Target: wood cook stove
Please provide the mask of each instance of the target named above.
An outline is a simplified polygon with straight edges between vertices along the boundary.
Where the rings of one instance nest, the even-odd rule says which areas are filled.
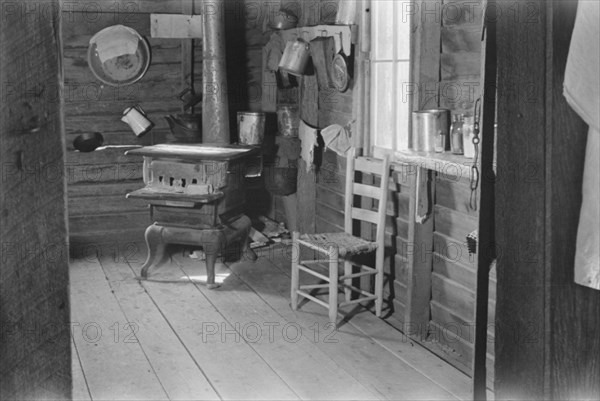
[[[244,213],[245,195],[244,180],[247,173],[260,158],[260,150],[255,147],[235,145],[185,144],[162,144],[130,150],[125,154],[143,156],[143,179],[146,187],[127,194],[127,198],[143,199],[150,205],[153,224],[146,229],[145,238],[148,249],[148,257],[141,270],[142,277],[147,278],[148,270],[162,264],[168,256],[166,249],[167,244],[201,245],[206,255],[207,281],[209,288],[215,288],[215,264],[218,254],[223,251],[228,244],[238,240],[242,243],[243,254],[252,260],[256,259],[254,252],[249,248],[248,239],[251,221]]]

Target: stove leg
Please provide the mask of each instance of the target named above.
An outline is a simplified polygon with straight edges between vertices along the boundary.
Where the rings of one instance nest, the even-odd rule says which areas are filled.
[[[155,267],[164,262],[167,257],[166,249],[167,245],[163,240],[163,229],[165,228],[155,225],[151,225],[146,229],[145,238],[148,250],[148,257],[141,270],[141,277],[145,279],[148,275],[148,271],[151,267]]]
[[[206,253],[206,258],[207,280],[207,289],[214,289],[220,287],[220,284],[215,283],[215,267],[217,256],[218,256],[218,252],[211,251]]]

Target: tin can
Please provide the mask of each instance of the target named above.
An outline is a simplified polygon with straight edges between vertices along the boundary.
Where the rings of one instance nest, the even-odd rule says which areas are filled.
[[[299,110],[297,106],[279,106],[277,110],[277,114],[278,130],[279,134],[285,137],[298,137],[299,133],[299,122],[300,124]]]
[[[237,115],[238,130],[239,136],[239,143],[247,145],[258,145],[262,144],[264,137],[266,115],[262,112],[238,112]]]
[[[413,150],[431,152],[435,151],[436,137],[443,136],[448,139],[450,120],[450,110],[446,109],[429,109],[431,110],[414,111],[412,114],[412,146]]]
[[[285,49],[279,64],[279,69],[293,75],[298,76],[303,75],[308,64],[310,53],[310,47],[309,43],[301,39],[287,42]]]

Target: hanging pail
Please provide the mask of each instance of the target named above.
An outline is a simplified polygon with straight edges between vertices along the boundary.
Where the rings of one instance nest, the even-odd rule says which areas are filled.
[[[279,69],[293,75],[299,76],[303,75],[307,67],[310,55],[310,44],[300,38],[296,40],[287,42],[285,49],[279,64]]]
[[[357,6],[357,0],[339,0],[335,24],[342,25],[351,25],[356,24]]]
[[[239,144],[252,145],[261,145],[264,138],[266,115],[262,112],[238,112],[237,116],[239,139]]]
[[[299,131],[299,122],[300,124],[299,110],[297,106],[278,106],[277,113],[278,131],[281,136],[288,137],[298,137]]]
[[[416,111],[412,112],[412,145],[413,150],[431,152],[435,151],[435,138],[438,134],[447,137],[449,133],[450,119],[450,110],[446,109],[432,109],[428,110]]]

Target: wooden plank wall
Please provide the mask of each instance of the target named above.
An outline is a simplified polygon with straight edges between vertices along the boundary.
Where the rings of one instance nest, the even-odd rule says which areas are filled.
[[[498,119],[504,123],[499,126],[498,143],[498,200],[496,209],[497,239],[499,248],[498,263],[498,294],[496,358],[496,399],[564,400],[569,399],[600,399],[600,292],[574,283],[574,262],[581,203],[581,191],[588,126],[567,103],[563,93],[564,73],[577,10],[583,3],[534,1],[526,8],[518,8],[513,18],[498,18]],[[525,82],[534,90],[525,97],[520,90]]]
[[[74,152],[72,140],[82,132],[99,131],[104,135],[106,145],[145,145],[174,141],[163,115],[181,113],[181,103],[177,98],[178,93],[186,87],[184,76],[186,69],[182,64],[190,59],[183,54],[182,41],[175,39],[151,39],[149,13],[182,13],[182,0],[139,0],[129,2],[114,2],[78,7],[67,2],[63,7],[65,67],[65,88],[67,143],[67,168],[70,173],[69,186],[69,212],[72,243],[77,244],[140,239],[149,222],[148,211],[143,203],[124,199],[125,194],[141,185],[141,160],[124,157],[125,148],[115,148],[86,153]],[[261,99],[263,27],[267,14],[276,10],[270,2],[262,1],[237,0],[225,2],[228,79],[227,95],[229,99],[232,132],[237,133],[236,111],[261,109]],[[131,27],[147,38],[152,50],[152,62],[146,75],[135,84],[119,89],[104,85],[94,77],[87,65],[87,49],[90,37],[101,29],[116,23]],[[140,103],[156,126],[150,134],[138,139],[120,118],[124,108]],[[202,93],[202,42],[196,39],[193,50],[194,84],[197,93]],[[200,2],[196,1],[194,13],[202,12]],[[201,104],[194,111],[200,114]]]
[[[444,0],[442,4],[441,23],[440,85],[439,90],[440,107],[450,108],[453,112],[473,114],[474,101],[480,96],[481,52],[482,8],[480,3],[467,0]]]
[[[327,102],[340,102],[340,100],[326,99],[336,91],[329,89],[320,89],[317,84],[316,75],[310,75],[301,80],[298,88],[293,89],[277,90],[276,104],[290,104],[298,103],[301,117],[307,124],[321,128],[332,124],[322,119],[330,113],[322,114]],[[298,189],[295,195],[296,201],[292,200],[290,204],[297,203],[297,215],[303,217],[297,220],[298,231],[306,232],[314,232],[318,231],[319,220],[316,199],[319,191],[318,184],[319,178],[314,169],[307,170],[305,162],[301,158],[298,162]],[[330,24],[334,22],[337,9],[337,3],[326,0],[309,0],[305,1],[281,0],[276,10],[280,7],[291,11],[299,17],[299,26],[309,26],[321,24]],[[351,119],[351,96],[351,91],[347,91],[345,99],[341,102],[346,105],[338,110],[339,123],[344,124]],[[280,221],[287,221],[283,197],[273,196],[273,217]],[[263,96],[270,96],[270,92],[264,92]],[[323,154],[319,153],[316,157],[321,158]],[[273,104],[267,100],[263,104]]]
[[[431,287],[432,297],[430,302],[431,318],[430,324],[431,330],[427,339],[436,352],[450,360],[463,371],[471,373],[474,336],[474,310],[476,279],[477,255],[469,253],[466,240],[467,235],[478,228],[479,212],[469,207],[471,194],[468,179],[450,174],[438,173],[436,183],[436,198],[434,208],[434,226],[433,241],[434,251]],[[493,270],[490,281],[489,311],[488,320],[490,324],[488,332],[490,343],[488,350],[488,370],[491,374],[489,378],[489,384],[493,384],[493,349],[496,289],[495,270]]]
[[[451,361],[460,369],[470,374],[472,367],[474,332],[474,314],[477,256],[469,254],[466,245],[466,235],[478,228],[479,212],[469,208],[470,190],[468,177],[458,177],[450,171],[437,174],[433,240],[434,250],[432,277],[431,322],[431,330],[427,340],[434,351]],[[454,113],[473,114],[474,103],[481,93],[482,8],[481,4],[462,0],[443,0],[441,11],[441,43],[440,68],[439,106],[450,109]],[[493,388],[493,357],[496,287],[494,268],[490,281],[488,322],[490,326],[487,366],[488,370],[488,386]]]
[[[455,177],[450,173],[437,175],[433,241],[434,251],[431,281],[432,296],[430,307],[429,335],[425,337],[424,344],[466,372],[470,373],[473,348],[476,255],[469,255],[466,246],[466,235],[478,228],[478,212],[469,208],[470,191],[468,177]],[[437,21],[441,30],[440,54],[436,56],[429,52],[420,56],[439,60],[439,98],[437,106],[449,108],[454,112],[472,112],[475,99],[479,96],[481,60],[481,32],[482,12],[480,4],[462,0],[444,0],[440,5],[440,17]],[[409,208],[410,180],[398,172],[394,172],[391,180],[386,231],[386,271],[389,275],[385,290],[392,309],[387,321],[405,331],[405,316],[407,300],[407,255]],[[326,150],[318,177],[316,199],[317,231],[322,232],[342,229],[343,223],[345,161],[332,152]],[[352,119],[352,89],[342,95],[332,91],[322,91],[319,100],[319,126],[324,127],[333,123],[343,124]],[[493,274],[490,286],[489,321],[490,346],[488,352],[489,385],[493,385],[493,329],[495,305],[495,278]],[[431,17],[425,29],[431,30]],[[408,172],[417,173],[414,165]],[[427,10],[435,9],[430,5]]]
[[[2,163],[2,179],[0,183],[0,241],[2,245],[0,271],[0,399],[71,399],[71,345],[69,307],[69,290],[65,187],[63,171],[64,162],[63,115],[60,100],[61,64],[60,19],[52,17],[52,10],[58,10],[58,1],[49,0],[25,6],[22,2],[2,2],[2,21],[0,28],[0,157]]]
[[[142,185],[141,161],[123,156],[126,147],[109,148],[88,153],[75,152],[72,142],[78,134],[89,132],[101,132],[104,137],[106,146],[145,145],[173,140],[163,115],[181,112],[181,104],[176,95],[183,89],[181,40],[150,38],[150,12],[181,13],[181,0],[158,1],[140,0],[132,2],[117,2],[97,3],[84,7],[80,3],[70,6],[66,2],[62,9],[64,49],[65,89],[65,111],[70,237],[74,248],[81,244],[142,238],[145,226],[150,222],[146,205],[125,199],[125,193]],[[151,64],[145,76],[134,84],[118,88],[107,85],[96,79],[88,67],[87,54],[89,39],[99,30],[115,24],[120,24],[133,28],[148,39],[152,54]],[[127,125],[120,120],[123,110],[139,103],[156,126],[148,135],[138,139]]]

